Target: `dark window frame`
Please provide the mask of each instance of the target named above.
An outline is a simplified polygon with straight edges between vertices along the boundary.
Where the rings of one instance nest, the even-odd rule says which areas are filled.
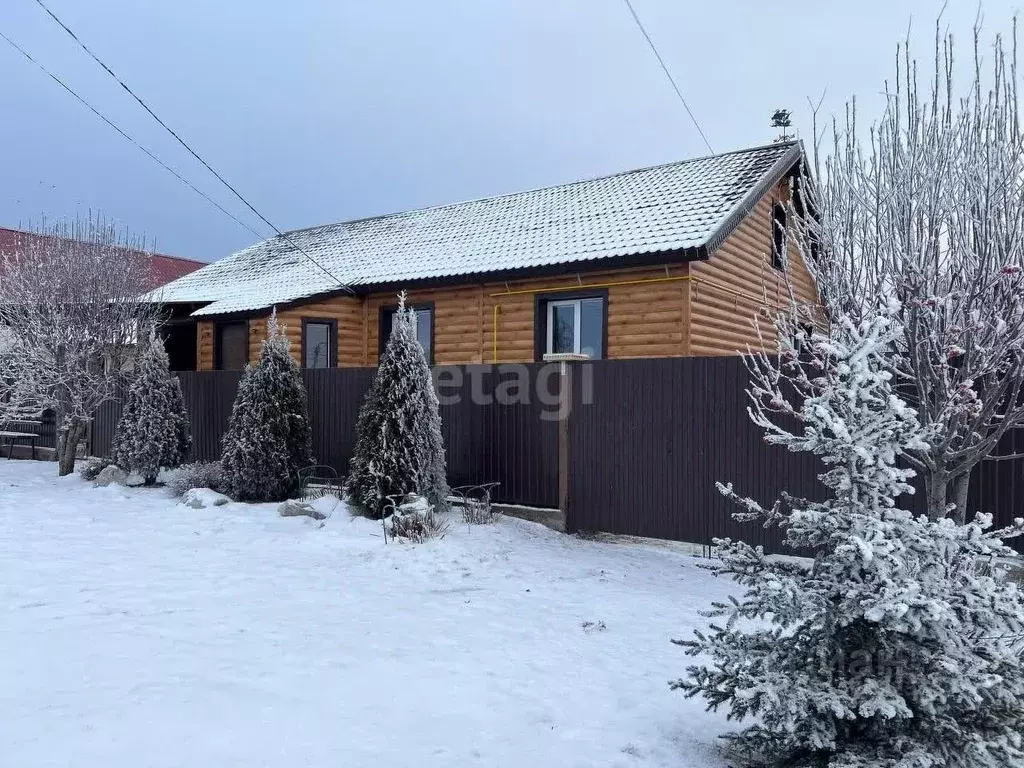
[[[247,365],[250,361],[249,350],[249,339],[251,330],[249,320],[245,319],[239,320],[218,321],[214,323],[213,336],[214,366],[214,370],[233,370],[223,368],[223,352],[221,340],[222,333],[222,329],[228,326],[232,326],[245,325],[245,361]]]
[[[547,352],[547,326],[548,304],[557,301],[568,301],[586,299],[602,299],[602,355],[601,359],[609,359],[608,350],[608,316],[609,311],[608,292],[607,288],[581,288],[577,290],[545,292],[534,294],[534,358],[536,362],[543,362],[543,357]]]
[[[337,320],[332,318],[312,316],[303,316],[301,320],[301,367],[306,370],[307,354],[307,327],[308,323],[327,325],[329,329],[328,368],[338,368],[338,333]]]
[[[785,271],[786,260],[788,245],[788,211],[786,205],[781,201],[775,201],[772,205],[770,220],[771,224],[771,258],[773,268],[780,271]]]
[[[415,311],[430,310],[430,354],[427,365],[435,366],[435,338],[436,318],[435,303],[431,301],[415,303],[407,303],[406,307]],[[398,304],[380,305],[378,316],[378,363],[383,354],[388,338],[384,333],[385,317],[398,311]]]

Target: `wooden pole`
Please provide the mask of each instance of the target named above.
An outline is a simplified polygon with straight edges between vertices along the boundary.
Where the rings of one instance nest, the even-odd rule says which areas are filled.
[[[572,382],[571,367],[568,361],[562,360],[560,364],[559,421],[558,454],[559,508],[562,514],[567,532],[571,532],[569,501],[570,445],[570,419],[572,403]]]
[[[571,353],[544,354],[544,361],[550,363],[557,362],[559,366],[559,390],[557,418],[558,422],[558,497],[559,509],[562,514],[566,531],[571,532],[575,529],[571,520],[570,479],[570,422],[572,411],[573,384],[571,362],[590,360],[587,355]]]

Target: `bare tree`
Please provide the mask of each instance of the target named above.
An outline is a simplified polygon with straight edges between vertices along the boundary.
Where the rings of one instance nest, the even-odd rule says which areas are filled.
[[[898,48],[895,85],[886,87],[888,102],[883,118],[870,128],[866,142],[858,133],[855,101],[848,106],[844,126],[833,122],[831,155],[821,161],[821,136],[815,127],[815,179],[802,179],[804,199],[813,215],[797,219],[798,240],[830,316],[863,319],[891,298],[899,302],[901,331],[892,344],[893,367],[901,394],[916,410],[931,438],[928,446],[909,451],[906,458],[924,480],[930,518],[952,515],[964,522],[971,469],[991,456],[1007,431],[1024,426],[1024,144],[1019,124],[1015,20],[1009,51],[999,35],[984,58],[980,52],[979,27],[974,30],[973,78],[964,93],[954,91],[953,40],[936,29],[934,71],[922,79],[905,45]]]
[[[59,475],[72,473],[77,448],[97,407],[113,394],[143,328],[152,326],[157,319],[158,305],[139,299],[151,286],[151,260],[142,240],[122,235],[114,224],[97,215],[86,219],[43,224],[38,230],[23,237],[14,252],[0,254],[0,324],[5,327],[4,349],[0,359],[0,378],[4,389],[0,403],[0,417],[14,418],[37,414],[51,408],[56,414]]]

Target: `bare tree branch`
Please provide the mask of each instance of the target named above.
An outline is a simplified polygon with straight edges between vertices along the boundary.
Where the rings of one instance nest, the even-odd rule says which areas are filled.
[[[43,224],[35,232],[27,233],[12,252],[0,254],[0,323],[3,327],[3,348],[0,352],[0,418],[18,418],[53,408],[57,417],[59,473],[73,472],[75,451],[96,408],[113,394],[116,385],[134,354],[140,331],[156,322],[159,305],[138,300],[150,288],[151,260],[142,240],[121,235],[114,224],[97,215],[84,219]]]
[[[816,178],[803,180],[814,216],[797,218],[797,238],[830,317],[865,318],[893,299],[899,303],[902,332],[892,343],[893,374],[904,398],[913,405],[930,437],[928,449],[915,450],[907,458],[924,477],[932,517],[946,515],[950,490],[969,477],[973,468],[992,453],[1007,431],[1024,425],[1024,141],[1019,127],[1016,76],[1016,19],[1009,52],[1000,35],[995,38],[988,64],[982,64],[980,18],[973,33],[973,77],[960,96],[953,82],[954,45],[936,21],[934,65],[922,88],[906,42],[898,48],[895,89],[886,91],[888,106],[881,120],[863,135],[858,131],[856,101],[848,104],[844,126],[834,125],[831,155],[822,161],[815,145]],[[957,508],[955,518],[965,520],[967,509]]]

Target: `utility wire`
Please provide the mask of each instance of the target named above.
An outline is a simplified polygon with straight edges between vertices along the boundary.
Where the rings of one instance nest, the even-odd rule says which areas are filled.
[[[634,8],[631,0],[624,0],[637,25],[649,45],[662,69],[709,151],[713,154],[715,153],[694,114],[688,105],[680,89]]]
[[[179,173],[159,159],[156,155],[115,124],[56,75],[35,59],[26,51],[1,31],[0,37],[10,45],[30,62],[37,67],[78,101],[86,107],[101,120],[192,190],[242,227],[258,237],[262,236],[192,184]]]
[[[54,13],[42,0],[36,0],[37,4],[104,70],[166,131],[243,203],[246,207],[269,227],[343,288],[348,289],[348,285],[335,276],[317,260],[304,250],[286,233],[280,229],[261,213],[232,185],[158,116],[150,106],[140,97],[76,35],[74,31],[58,17]]]

